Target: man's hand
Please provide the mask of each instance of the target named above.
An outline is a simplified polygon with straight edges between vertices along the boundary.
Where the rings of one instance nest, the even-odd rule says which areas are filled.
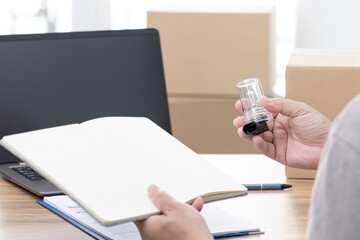
[[[269,131],[256,136],[243,134],[243,127],[245,124],[245,120],[243,116],[234,119],[234,124],[240,137],[252,141],[259,152],[287,166],[311,169],[316,169],[319,162],[321,153],[328,136],[331,121],[319,112],[304,103],[294,101],[287,99],[276,98],[272,99],[264,97],[261,102],[264,107],[270,112],[273,113],[274,121],[268,125]],[[242,111],[240,99],[234,104],[238,110]]]
[[[171,197],[171,196],[159,188],[153,185],[148,188],[148,195],[154,204],[162,213],[162,215],[157,215],[149,217],[148,219],[135,222],[135,223],[139,230],[143,240],[193,240],[213,240],[212,235],[203,217],[199,213],[203,206],[203,202],[202,198],[198,198],[193,202],[192,206],[180,202]]]

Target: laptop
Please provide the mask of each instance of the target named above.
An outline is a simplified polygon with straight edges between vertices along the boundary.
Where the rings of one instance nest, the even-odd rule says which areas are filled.
[[[171,134],[171,128],[159,35],[156,29],[142,29],[137,30],[101,31],[0,36],[0,139],[4,136],[22,132],[81,122],[100,117],[111,116],[142,116],[150,119]],[[60,190],[2,147],[0,147],[0,171],[3,177],[41,197],[46,196],[61,194]],[[82,171],[86,171],[85,165]]]

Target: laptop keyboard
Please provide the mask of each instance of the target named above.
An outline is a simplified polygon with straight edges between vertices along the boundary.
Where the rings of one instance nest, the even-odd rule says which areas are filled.
[[[12,167],[13,170],[19,173],[30,180],[38,180],[45,179],[31,168],[32,167],[26,166],[19,166],[17,167]]]

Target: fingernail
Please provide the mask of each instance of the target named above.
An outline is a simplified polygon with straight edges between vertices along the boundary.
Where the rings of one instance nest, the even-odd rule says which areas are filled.
[[[264,95],[264,99],[267,103],[271,103],[272,101],[272,99],[265,96]]]
[[[153,184],[149,186],[148,189],[148,196],[150,196],[155,193],[155,192],[160,190],[160,188]]]
[[[155,193],[156,192],[164,191],[162,190],[163,189],[159,187],[154,184],[151,184],[148,189],[148,195],[149,197]]]

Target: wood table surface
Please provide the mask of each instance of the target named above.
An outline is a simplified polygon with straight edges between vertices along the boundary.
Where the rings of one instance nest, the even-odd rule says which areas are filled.
[[[286,183],[294,185],[292,189],[280,191],[250,191],[248,196],[211,203],[219,207],[259,226],[266,233],[259,235],[227,238],[230,239],[247,239],[300,240],[305,239],[309,205],[313,183],[313,180],[286,180],[283,166],[261,155],[218,155],[203,155],[203,157],[223,171],[242,183]],[[14,239],[18,240],[27,239],[92,239],[91,237],[61,218],[35,202],[40,198],[32,194],[1,178],[0,181],[0,239]]]

